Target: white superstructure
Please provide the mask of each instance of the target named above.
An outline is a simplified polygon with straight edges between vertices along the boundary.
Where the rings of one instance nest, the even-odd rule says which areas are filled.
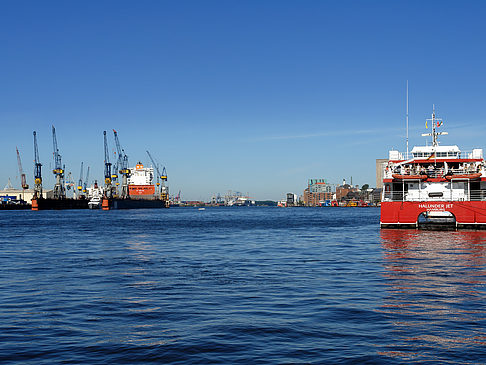
[[[145,167],[142,163],[138,162],[135,167],[130,169],[131,174],[128,178],[128,185],[152,185],[153,180],[154,176],[154,168],[150,167]]]

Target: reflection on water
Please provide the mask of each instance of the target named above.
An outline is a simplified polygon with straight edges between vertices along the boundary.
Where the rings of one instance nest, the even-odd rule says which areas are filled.
[[[484,324],[486,309],[484,304],[486,275],[486,232],[432,232],[412,230],[381,230],[381,241],[383,252],[384,277],[386,287],[384,301],[380,310],[390,322],[391,334],[390,343],[382,350],[381,354],[404,360],[423,361],[451,361],[451,352],[456,351],[461,363],[475,363],[480,357],[486,356],[486,330]]]

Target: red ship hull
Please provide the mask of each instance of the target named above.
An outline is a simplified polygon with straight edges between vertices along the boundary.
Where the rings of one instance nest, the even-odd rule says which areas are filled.
[[[135,197],[140,196],[138,197],[154,196],[155,192],[155,186],[153,185],[129,185],[129,195],[133,197]]]
[[[486,229],[486,201],[432,201],[424,202],[397,201],[393,202],[381,202],[381,211],[380,224],[382,228],[417,228],[419,224],[419,216],[425,212],[450,212],[454,216],[457,228]]]

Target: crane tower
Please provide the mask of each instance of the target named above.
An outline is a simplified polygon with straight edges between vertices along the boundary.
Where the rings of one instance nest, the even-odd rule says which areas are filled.
[[[77,193],[78,197],[80,197],[82,196],[83,188],[83,184],[82,180],[83,176],[83,162],[81,162],[81,168],[77,188]]]
[[[148,150],[146,151],[153,165],[157,172],[157,174],[161,181],[160,194],[160,199],[165,201],[168,202],[168,188],[165,183],[167,180],[167,175],[165,167],[164,166],[162,172],[160,172],[158,165],[159,164],[156,164],[152,156]]]
[[[38,146],[37,142],[36,131],[33,132],[34,148],[34,155],[35,159],[34,172],[34,198],[42,198],[42,177],[41,170],[42,164],[40,163],[39,156]]]
[[[54,187],[54,199],[63,199],[66,197],[65,192],[64,175],[64,171],[61,160],[61,156],[59,153],[57,142],[55,127],[53,125],[52,128],[53,147],[54,153],[53,152],[54,159],[54,167],[53,173],[56,177],[56,183]]]
[[[105,190],[105,195],[108,199],[112,197],[112,191],[111,170],[111,164],[109,161],[108,143],[107,142],[106,131],[103,132],[104,136],[104,162]]]
[[[118,155],[117,166],[119,168],[119,172],[122,176],[121,191],[120,196],[123,200],[129,197],[128,180],[131,172],[128,166],[128,157],[125,152],[122,148],[119,141],[117,132],[113,128],[115,143],[117,150]]]
[[[29,186],[26,181],[26,176],[23,170],[21,162],[20,154],[18,149],[16,146],[17,159],[19,172],[21,180],[21,188],[25,190],[29,188]]]

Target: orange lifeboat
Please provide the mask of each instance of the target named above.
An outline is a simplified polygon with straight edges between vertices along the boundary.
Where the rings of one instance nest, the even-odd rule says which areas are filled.
[[[425,180],[429,177],[426,175],[408,175],[396,174],[392,174],[392,177],[395,179],[408,180]]]
[[[477,179],[481,177],[481,173],[472,173],[468,174],[460,174],[448,175],[444,177],[448,180],[455,179],[461,179],[465,180],[466,179],[470,179],[472,180]]]

